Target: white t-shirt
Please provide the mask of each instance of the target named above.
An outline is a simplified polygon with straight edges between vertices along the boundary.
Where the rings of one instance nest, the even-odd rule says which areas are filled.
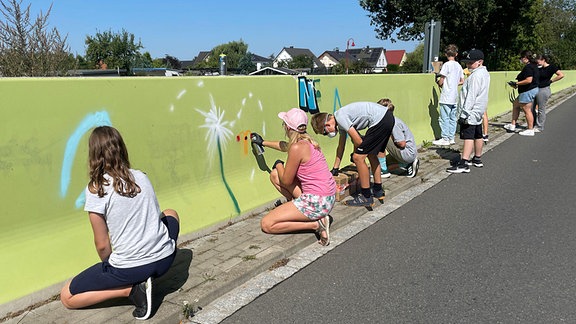
[[[439,74],[445,77],[443,84],[439,101],[440,104],[446,104],[453,105],[457,103],[458,91],[458,85],[460,80],[464,78],[463,70],[460,64],[454,60],[450,60],[443,64],[441,70]]]
[[[113,266],[119,268],[129,268],[148,264],[162,259],[172,254],[175,250],[176,243],[170,238],[166,227],[161,221],[160,217],[161,213],[154,190],[146,174],[138,170],[130,170],[135,180],[142,191],[133,198],[122,196],[114,191],[113,180],[109,175],[104,176],[111,183],[104,188],[106,193],[101,199],[97,194],[93,194],[86,188],[86,201],[84,210],[104,215],[108,228],[112,250],[108,262]]]

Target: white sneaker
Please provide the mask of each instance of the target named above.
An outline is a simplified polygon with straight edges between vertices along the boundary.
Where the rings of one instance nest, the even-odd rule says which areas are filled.
[[[534,133],[539,133],[542,131],[538,128],[536,127],[533,129]]]
[[[382,179],[386,178],[390,178],[391,177],[391,173],[387,171],[388,172],[382,173],[381,172],[381,177]]]
[[[504,124],[504,129],[509,130],[507,131],[514,132],[516,128],[517,127],[513,124],[506,124],[505,126]]]
[[[450,145],[455,144],[455,140],[454,139],[450,139],[449,142]]]
[[[534,136],[534,129],[527,129],[525,130],[518,133],[518,134],[524,136]]]
[[[528,124],[527,123],[523,123],[518,126],[522,127],[528,127]]]
[[[450,145],[450,141],[449,140],[445,138],[443,138],[436,140],[432,141],[433,146],[434,145],[441,146],[446,146]]]

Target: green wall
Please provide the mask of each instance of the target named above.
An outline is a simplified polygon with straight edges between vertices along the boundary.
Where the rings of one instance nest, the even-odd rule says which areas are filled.
[[[1,114],[0,131],[0,170],[2,206],[0,217],[0,259],[4,260],[0,276],[0,304],[10,301],[65,280],[99,260],[93,246],[92,234],[87,215],[83,210],[83,190],[87,182],[87,138],[93,126],[110,124],[120,130],[127,144],[133,167],[146,171],[156,189],[161,208],[174,208],[180,212],[183,234],[190,234],[227,221],[276,199],[279,195],[268,182],[268,173],[260,171],[251,151],[247,135],[251,132],[258,132],[268,139],[282,139],[283,133],[277,113],[299,105],[299,83],[296,77],[285,76],[251,77],[112,78],[0,79]],[[412,128],[418,143],[431,140],[439,133],[437,103],[439,91],[431,74],[308,76],[314,82],[316,98],[320,111],[333,111],[343,105],[356,101],[375,101],[384,97],[390,97],[397,107],[395,113]],[[492,72],[489,112],[492,116],[510,109],[510,89],[505,82],[514,79],[517,72]],[[331,165],[337,141],[318,137]],[[575,71],[567,71],[565,80],[554,84],[553,92],[576,83]],[[281,153],[267,150],[265,156],[269,163],[283,157]]]

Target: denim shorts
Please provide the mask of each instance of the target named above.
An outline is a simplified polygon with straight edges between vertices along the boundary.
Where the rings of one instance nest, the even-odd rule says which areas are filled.
[[[307,217],[312,220],[317,220],[322,218],[328,215],[332,209],[334,205],[335,201],[335,195],[327,196],[322,196],[311,194],[306,194],[302,193],[299,197],[294,199],[293,202],[296,208],[303,214]]]
[[[537,94],[538,94],[539,89],[538,87],[533,89],[520,93],[518,97],[518,99],[519,103],[524,104],[532,103],[534,100]]]

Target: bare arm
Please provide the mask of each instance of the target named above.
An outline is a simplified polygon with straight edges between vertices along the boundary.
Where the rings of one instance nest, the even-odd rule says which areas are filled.
[[[98,213],[89,212],[89,218],[92,226],[94,237],[94,241],[97,252],[99,256],[102,261],[106,260],[110,255],[112,251],[109,237],[107,225],[103,215]]]
[[[555,72],[556,77],[552,78],[551,81],[552,83],[560,80],[564,77],[564,74],[559,70]]]
[[[445,76],[441,75],[440,75],[437,80],[437,83],[439,87],[443,87],[444,82],[445,78]]]
[[[336,153],[336,156],[333,167],[337,170],[340,166],[344,151],[346,143],[346,137],[345,133],[340,133],[339,137],[339,141]]]
[[[304,163],[310,159],[310,150],[308,144],[304,142],[299,142],[292,145],[289,151],[285,166],[279,162],[276,166],[281,185],[287,186],[291,185],[294,181],[296,177],[297,170],[301,163]]]
[[[522,85],[527,85],[531,83],[532,83],[533,77],[531,76],[521,81],[518,81],[516,84],[517,86]]]
[[[264,140],[262,143],[263,146],[278,150],[279,151],[286,152],[288,151],[288,147],[287,142],[283,141],[268,141]]]

